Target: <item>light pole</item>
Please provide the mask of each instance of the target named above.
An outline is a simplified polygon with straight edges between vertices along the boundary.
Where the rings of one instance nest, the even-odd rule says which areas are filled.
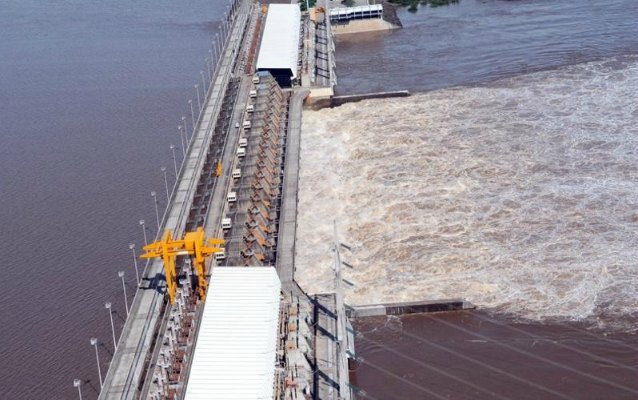
[[[73,386],[77,388],[78,390],[79,400],[82,400],[81,384],[81,380],[79,379],[74,379],[73,382]]]
[[[146,230],[145,225],[145,220],[143,219],[142,218],[139,222],[142,228],[144,239],[145,246],[146,245],[148,245]]]
[[[113,319],[112,314],[112,309],[111,311],[112,306],[111,302],[106,302],[105,304],[105,308],[109,311],[109,315],[112,329],[112,337],[114,346],[114,350],[118,349],[117,348],[117,343],[115,335],[115,331]]]
[[[103,385],[99,358],[98,348],[97,346],[98,342],[97,338],[92,338],[90,339],[90,343],[95,349],[96,357],[100,386],[102,389]]]
[[[215,66],[218,64],[219,60],[217,53],[217,48],[216,41],[211,41],[211,49],[213,50],[215,62]]]
[[[189,106],[190,106],[191,114],[192,123],[194,128],[192,129],[195,129],[195,120],[193,107],[192,100],[188,100]]]
[[[200,74],[202,79],[202,89],[205,94],[207,90],[206,84],[206,80],[204,75],[204,71],[200,70]]]
[[[174,164],[175,178],[177,182],[178,171],[175,151],[175,146],[171,144],[170,147],[172,154]]]
[[[156,216],[157,228],[157,232],[159,235],[160,229],[160,222],[158,205],[157,196],[155,191],[151,191],[151,197],[153,197],[155,208]]]
[[[216,36],[216,43],[215,43],[217,50],[217,52],[219,56],[219,60],[221,61],[222,55],[221,46],[219,37],[219,33],[217,31]]]
[[[136,271],[136,278],[138,285],[141,283],[138,270],[137,258],[136,260],[135,244],[134,243],[130,243],[129,245],[129,249],[132,250],[134,263],[135,273]]]
[[[222,33],[222,37],[225,37],[225,25],[223,17],[222,18],[220,26],[220,32]]]
[[[163,166],[160,168],[162,172],[164,177],[165,187],[167,199],[167,208],[169,203],[170,197],[168,185],[167,174],[166,169],[168,169],[164,166]]]
[[[206,68],[207,76],[208,76],[208,80],[211,81],[211,69],[209,61],[212,62],[212,60],[209,60],[209,57],[205,57]]]
[[[181,116],[182,125],[184,130],[184,134],[187,140],[187,143],[191,143],[190,142],[187,132],[187,125],[186,118],[185,116]]]
[[[184,137],[182,133],[182,129],[181,125],[178,125],[178,129],[180,136],[181,143],[182,149],[183,157],[185,157],[186,150],[186,146],[184,141]]]
[[[199,85],[195,84],[194,87],[196,89],[198,104],[198,106],[201,114],[201,104],[199,92]]]
[[[120,277],[122,281],[124,295],[125,305],[127,316],[128,318],[129,313],[129,309],[128,305],[126,289],[124,278],[124,271],[119,271],[118,273],[118,277]]]
[[[214,68],[213,70],[214,62],[213,53],[212,49],[209,48],[208,50],[210,57],[210,73],[211,85],[212,83],[212,77],[214,74]]]

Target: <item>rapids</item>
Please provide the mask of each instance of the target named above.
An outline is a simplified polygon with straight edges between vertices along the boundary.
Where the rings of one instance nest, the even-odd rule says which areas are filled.
[[[616,316],[635,313],[638,284],[638,159],[638,57],[616,57],[608,59],[499,80],[483,86],[444,89],[400,99],[370,100],[318,111],[305,111],[302,132],[296,279],[310,292],[333,291],[332,220],[337,218],[340,239],[354,248],[352,252],[344,251],[343,258],[355,268],[345,270],[345,276],[357,285],[345,293],[350,304],[463,297],[482,307],[534,320],[555,319],[582,319],[599,315]]]

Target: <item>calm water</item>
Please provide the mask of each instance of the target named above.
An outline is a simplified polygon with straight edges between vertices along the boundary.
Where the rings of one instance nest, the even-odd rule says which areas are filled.
[[[480,399],[553,400],[557,399],[590,400],[629,400],[638,397],[638,382],[635,378],[638,371],[638,336],[621,333],[610,335],[590,330],[581,324],[545,324],[521,323],[483,312],[462,312],[396,317],[377,317],[355,321],[354,328],[361,335],[357,338],[356,351],[363,359],[355,367],[355,384],[364,390],[370,397],[358,397],[388,400],[419,399],[438,399],[473,400]]]
[[[590,61],[615,55],[634,53],[638,50],[638,2],[633,0],[611,0],[607,1],[587,0],[462,0],[458,5],[432,9],[422,8],[416,13],[398,10],[405,29],[389,33],[361,34],[338,38],[336,59],[337,63],[338,91],[342,93],[362,93],[387,90],[401,90],[420,91],[453,86],[481,83],[503,77]]]
[[[179,144],[177,129],[180,115],[188,110],[187,100],[194,97],[193,85],[199,81],[211,36],[216,30],[218,15],[225,5],[222,1],[196,0],[185,2],[138,0],[45,2],[32,0],[4,0],[0,14],[0,194],[0,249],[2,278],[0,282],[0,399],[70,399],[78,396],[72,386],[73,377],[84,379],[84,398],[95,399],[98,384],[94,353],[88,338],[96,335],[105,345],[99,349],[104,374],[112,349],[109,318],[103,302],[112,301],[116,310],[115,321],[118,334],[124,318],[123,297],[117,270],[125,270],[130,295],[135,278],[128,242],[142,242],[138,220],[143,217],[152,229],[155,220],[150,190],[160,193],[160,206],[165,204],[161,165],[173,169],[169,144]]]

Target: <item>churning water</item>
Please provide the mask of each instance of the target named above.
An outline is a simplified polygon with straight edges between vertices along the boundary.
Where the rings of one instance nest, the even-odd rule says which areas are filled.
[[[332,290],[332,220],[337,217],[341,240],[353,246],[353,251],[343,256],[355,268],[345,273],[357,286],[346,293],[351,304],[462,297],[482,306],[536,320],[551,318],[576,319],[605,315],[612,319],[635,312],[638,281],[638,157],[638,57],[614,57],[603,60],[504,79],[483,86],[446,89],[400,99],[372,100],[304,114],[302,140],[297,261],[297,280],[311,293]]]

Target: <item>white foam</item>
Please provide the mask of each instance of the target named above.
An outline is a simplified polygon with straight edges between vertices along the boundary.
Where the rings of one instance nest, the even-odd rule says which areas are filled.
[[[351,304],[461,297],[477,304],[535,319],[550,317],[583,318],[601,311],[608,313],[636,312],[638,262],[638,61],[612,59],[502,80],[487,87],[442,90],[400,99],[368,101],[304,114],[302,141],[297,259],[297,280],[311,293],[333,289],[330,246],[333,218],[338,217],[342,239],[355,247],[353,253],[343,255],[356,269],[347,273],[358,285],[346,294]]]

